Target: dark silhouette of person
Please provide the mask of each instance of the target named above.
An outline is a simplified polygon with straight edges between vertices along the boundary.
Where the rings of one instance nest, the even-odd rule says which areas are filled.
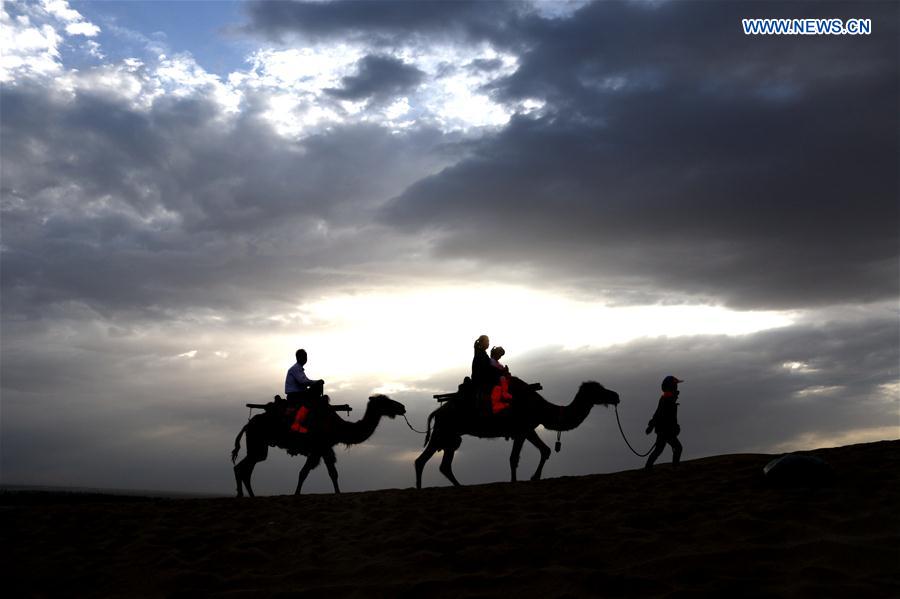
[[[645,465],[645,469],[651,469],[657,458],[661,455],[667,444],[672,447],[673,455],[673,464],[678,466],[683,447],[677,437],[680,433],[680,427],[677,421],[678,398],[680,393],[678,389],[678,384],[684,381],[670,375],[664,378],[661,385],[663,393],[659,400],[658,406],[646,429],[646,434],[651,434],[655,428],[657,435],[656,443]]]
[[[296,363],[287,371],[285,383],[285,392],[287,401],[298,404],[291,430],[297,432],[306,433],[308,429],[305,424],[311,414],[323,401],[324,380],[310,380],[305,372],[304,367],[308,359],[306,349],[298,349],[295,353]]]
[[[509,368],[500,362],[500,361],[506,353],[504,348],[500,346],[497,346],[492,348],[490,353],[491,363],[494,368],[500,370],[502,374],[509,375]]]
[[[491,345],[488,335],[480,335],[474,343],[474,354],[472,364],[471,385],[465,396],[469,398],[468,404],[479,413],[485,415],[493,413],[491,398],[493,388],[498,385],[502,372],[496,368],[486,350]]]
[[[508,384],[510,375],[509,368],[501,363],[500,360],[505,354],[504,348],[499,346],[492,348],[490,353],[491,363],[492,366],[498,374],[498,383],[492,388],[491,393],[492,413],[496,414],[509,407],[512,396],[509,392]]]
[[[488,335],[480,335],[474,343],[474,355],[472,363],[472,371],[471,378],[477,390],[482,390],[489,389],[496,385],[499,378],[500,372],[494,367],[488,354],[487,349],[490,345],[490,341]]]

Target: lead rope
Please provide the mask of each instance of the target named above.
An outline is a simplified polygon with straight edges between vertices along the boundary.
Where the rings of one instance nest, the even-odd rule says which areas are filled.
[[[621,434],[626,444],[633,453],[639,457],[644,457],[648,455],[653,450],[656,445],[656,443],[653,444],[648,451],[642,454],[638,453],[630,444],[627,439],[623,430],[618,413],[617,406],[616,404],[615,410],[618,426]]]
[[[419,434],[428,434],[424,431],[420,431],[412,427],[405,414],[402,414],[402,415],[408,426],[411,430]]]

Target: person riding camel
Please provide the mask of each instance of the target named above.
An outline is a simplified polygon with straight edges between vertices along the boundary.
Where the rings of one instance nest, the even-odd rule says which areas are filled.
[[[497,346],[492,349],[490,354],[492,366],[499,372],[498,384],[493,387],[491,391],[492,414],[496,414],[509,406],[512,396],[509,392],[509,368],[501,363],[500,360],[505,354],[505,350],[501,346]]]
[[[474,355],[472,363],[472,370],[471,379],[477,391],[488,391],[496,385],[499,378],[499,372],[494,367],[488,354],[487,349],[490,345],[490,341],[488,335],[480,335],[474,343]]]
[[[306,349],[298,349],[295,353],[296,363],[287,371],[285,383],[285,392],[287,401],[299,404],[291,428],[295,432],[306,433],[309,429],[304,425],[312,412],[324,401],[323,397],[324,379],[314,380],[309,379],[305,372],[304,367],[308,359]]]
[[[488,355],[487,349],[490,345],[490,338],[486,335],[480,335],[474,344],[474,355],[472,365],[472,374],[471,379],[474,386],[476,402],[480,405],[480,399],[488,399],[491,409],[491,413],[495,414],[508,406],[507,399],[512,398],[504,384],[508,384],[508,371],[505,366],[499,363],[499,358],[505,353],[501,347],[498,354],[495,349],[493,357]]]
[[[500,361],[505,354],[505,349],[500,346],[496,346],[492,348],[490,353],[491,363],[493,367],[499,370],[507,375],[509,374],[509,370],[507,366],[503,365]]]

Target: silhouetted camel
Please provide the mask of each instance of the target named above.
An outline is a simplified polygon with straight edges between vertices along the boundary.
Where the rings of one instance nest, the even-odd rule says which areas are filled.
[[[324,461],[336,493],[340,493],[335,465],[336,457],[333,448],[336,444],[355,445],[366,441],[374,432],[382,416],[393,417],[405,414],[405,406],[384,395],[375,395],[369,398],[365,413],[360,421],[348,422],[326,407],[317,411],[315,419],[309,421],[309,433],[291,433],[288,428],[289,423],[272,409],[251,418],[238,434],[232,454],[232,463],[236,460],[240,447],[240,438],[246,431],[247,439],[247,455],[234,466],[238,497],[243,496],[242,483],[250,496],[254,496],[251,484],[251,475],[256,464],[266,459],[269,444],[287,450],[290,455],[301,454],[307,456],[307,461],[300,470],[295,494],[300,494],[302,486],[309,472]]]
[[[619,403],[619,395],[595,382],[583,382],[573,400],[568,406],[553,405],[519,378],[511,377],[509,385],[510,392],[513,396],[510,407],[497,414],[489,414],[472,398],[462,397],[449,401],[429,415],[424,452],[415,460],[416,488],[421,488],[422,473],[426,464],[436,451],[444,450],[440,471],[456,486],[460,485],[452,471],[452,462],[455,451],[459,448],[464,434],[484,438],[509,437],[513,439],[513,446],[510,458],[511,479],[514,483],[520,454],[525,439],[537,447],[541,455],[539,465],[530,480],[536,480],[541,477],[542,469],[551,452],[550,448],[542,441],[535,430],[539,424],[550,430],[563,431],[574,429],[582,423],[594,405],[615,405]]]

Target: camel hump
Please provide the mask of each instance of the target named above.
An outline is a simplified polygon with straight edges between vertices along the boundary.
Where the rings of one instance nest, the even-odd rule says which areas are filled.
[[[511,393],[515,396],[517,393],[522,394],[526,394],[539,391],[543,388],[541,383],[529,383],[517,377],[514,376],[510,377],[509,388]]]
[[[461,397],[470,396],[479,393],[473,386],[470,379],[467,376],[456,392],[443,393],[433,395],[434,399],[441,403]],[[525,395],[542,390],[542,383],[528,383],[517,377],[511,376],[509,379],[509,391],[515,396],[516,394]]]

